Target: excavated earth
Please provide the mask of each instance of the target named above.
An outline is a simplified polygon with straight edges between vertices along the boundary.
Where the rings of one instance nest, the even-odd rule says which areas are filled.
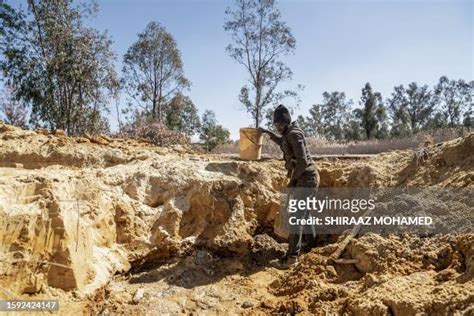
[[[333,236],[303,255],[295,268],[285,271],[270,268],[268,261],[284,254],[286,233],[279,216],[281,190],[285,187],[285,174],[282,162],[277,160],[246,162],[220,155],[199,154],[183,146],[160,148],[139,140],[112,139],[106,136],[67,137],[59,131],[52,134],[44,130],[29,131],[0,123],[0,298],[44,299],[57,297],[60,301],[60,314],[142,315],[173,314],[268,314],[422,315],[474,315],[474,236],[472,229],[448,234],[361,234],[349,242],[342,255],[344,259],[357,259],[357,264],[335,264],[327,259],[345,236]],[[470,193],[474,186],[474,133],[466,137],[414,150],[394,151],[359,160],[317,160],[322,187],[414,187],[438,189],[461,188]],[[462,221],[473,216],[472,197],[465,193],[443,207],[456,213],[455,220]]]

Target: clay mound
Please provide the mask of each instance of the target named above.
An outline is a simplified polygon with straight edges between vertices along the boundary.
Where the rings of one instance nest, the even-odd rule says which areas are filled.
[[[392,151],[376,155],[370,158],[353,161],[344,160],[324,161],[318,163],[321,179],[321,187],[392,187],[396,186],[411,187],[425,187],[429,186],[446,187],[471,187],[474,183],[474,145],[474,132],[465,137],[446,142],[424,147],[414,150]]]
[[[192,149],[178,145],[168,148],[154,146],[143,140],[138,140],[111,138],[105,135],[85,135],[81,137],[67,137],[63,131],[59,130],[51,133],[44,129],[39,129],[32,131],[0,123],[0,167],[8,167],[34,169],[57,165],[80,168],[87,167],[108,167],[120,164],[126,164],[138,160],[150,159],[158,155],[171,154],[195,154]]]
[[[234,290],[247,300],[253,297],[256,286],[263,296],[239,304],[239,309],[229,309],[230,313],[241,312],[288,313],[342,313],[362,315],[368,311],[377,314],[469,313],[474,301],[474,234],[427,236],[366,234],[352,239],[341,258],[358,260],[355,265],[328,264],[327,259],[338,243],[315,249],[301,258],[301,263],[292,271],[276,274],[275,269],[265,268],[269,260],[283,252],[285,247],[274,240],[284,234],[280,221],[280,192],[286,181],[282,161],[245,162],[214,155],[199,155],[183,147],[161,148],[136,140],[111,139],[104,135],[70,138],[59,132],[52,134],[44,130],[26,131],[0,123],[0,227],[0,285],[21,297],[32,295],[67,298],[75,302],[99,297],[105,301],[115,274],[138,269],[149,264],[185,257],[173,272],[189,271],[188,254],[198,267],[192,277],[181,280],[184,285],[168,280],[167,291],[186,295],[184,286],[198,285],[192,295],[197,295],[201,288],[214,293],[221,290],[230,296]],[[464,138],[416,150],[387,152],[364,160],[319,162],[322,186],[341,187],[393,187],[472,188],[474,163],[472,157],[474,133]],[[225,257],[225,266],[236,264],[239,275],[226,276],[220,265],[209,264]],[[469,194],[439,208],[444,214],[461,202],[469,206]],[[204,310],[205,300],[216,302],[214,306],[235,305],[220,302],[217,295],[211,299],[200,299],[198,312]],[[463,216],[445,216],[442,220],[450,227],[462,220]],[[413,202],[431,208],[430,196],[425,196]],[[173,301],[173,312],[183,312],[182,307]],[[241,258],[248,258],[247,267],[240,264]],[[201,280],[201,270],[210,274]],[[125,313],[131,310],[125,305],[120,308]],[[470,209],[459,208],[466,215]]]
[[[292,270],[286,273],[270,284],[270,291],[281,299],[272,312],[303,312],[318,313],[322,309],[331,314],[368,315],[366,314],[383,315],[390,313],[397,315],[428,314],[436,313],[445,314],[467,311],[474,302],[474,281],[472,277],[473,235],[447,236],[438,236],[430,238],[420,238],[416,236],[392,236],[385,238],[375,234],[368,234],[354,240],[349,244],[345,256],[355,258],[359,261],[356,265],[328,264],[327,259],[333,249],[332,245],[315,249],[310,253],[303,255],[299,264]]]
[[[271,306],[256,308],[266,313],[296,313],[366,315],[469,314],[473,312],[474,300],[473,254],[474,234],[429,234],[423,237],[419,235],[381,235],[368,233],[351,240],[341,257],[349,262],[355,260],[356,264],[334,264],[327,260],[338,243],[317,248],[302,256],[299,264],[292,270],[284,274],[269,285],[269,291],[280,299]],[[432,208],[431,212],[440,216],[444,225],[459,227],[461,222],[468,223],[472,210],[472,199],[468,190],[473,187],[474,171],[474,133],[466,137],[416,150],[388,152],[363,161],[341,161],[320,163],[322,187],[384,187],[397,186],[402,188],[417,187],[425,188],[432,187],[434,195],[444,196],[446,203],[439,205],[431,201],[428,193],[420,195],[403,197],[412,209]],[[468,227],[467,232],[472,231],[472,227]]]
[[[137,141],[111,140],[106,144],[94,143],[45,132],[27,131],[1,124],[0,156],[3,165],[15,164],[12,167],[0,168],[0,222],[4,229],[0,232],[1,284],[8,284],[10,289],[17,293],[36,293],[47,287],[90,292],[105,284],[114,273],[126,271],[135,263],[180,255],[196,247],[204,247],[222,255],[242,255],[247,253],[258,230],[272,229],[280,201],[277,193],[283,184],[284,178],[277,162],[257,164],[250,162],[210,161],[184,153],[143,144],[137,147]]]

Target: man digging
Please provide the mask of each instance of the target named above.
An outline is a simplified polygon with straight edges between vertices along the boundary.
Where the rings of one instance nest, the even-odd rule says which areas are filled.
[[[273,126],[280,136],[270,131],[260,128],[260,132],[268,134],[273,141],[281,147],[285,162],[285,167],[288,171],[287,175],[289,179],[288,187],[290,191],[289,198],[296,200],[305,200],[309,194],[315,194],[319,184],[319,175],[306,144],[304,133],[295,122],[291,122],[291,116],[289,110],[283,105],[279,105],[275,110],[273,114]],[[313,225],[290,225],[289,237],[288,241],[289,245],[286,255],[282,258],[271,261],[271,265],[280,269],[288,269],[296,264],[304,242],[306,248],[309,249],[314,245],[316,238],[316,233]],[[298,209],[291,215],[299,219],[305,219],[310,217],[310,212],[306,209]]]

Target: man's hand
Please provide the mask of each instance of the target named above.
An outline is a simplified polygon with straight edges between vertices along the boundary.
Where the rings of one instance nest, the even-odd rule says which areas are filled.
[[[296,181],[292,179],[293,180],[290,180],[287,186],[289,188],[295,187],[296,183]]]
[[[260,133],[267,134],[269,133],[269,131],[261,127],[258,127],[257,129]]]

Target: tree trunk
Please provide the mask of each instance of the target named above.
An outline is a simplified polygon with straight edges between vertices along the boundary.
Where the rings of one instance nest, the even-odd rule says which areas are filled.
[[[153,95],[152,106],[152,117],[153,119],[156,118],[156,109],[157,105],[156,98],[156,94]]]
[[[160,86],[159,91],[157,103],[157,109],[158,113],[157,118],[159,123],[161,123],[162,119],[162,106],[161,102],[162,96],[162,90]]]
[[[260,124],[261,102],[261,92],[262,88],[260,82],[260,77],[258,74],[257,78],[256,89],[255,109],[255,127],[258,128]]]

